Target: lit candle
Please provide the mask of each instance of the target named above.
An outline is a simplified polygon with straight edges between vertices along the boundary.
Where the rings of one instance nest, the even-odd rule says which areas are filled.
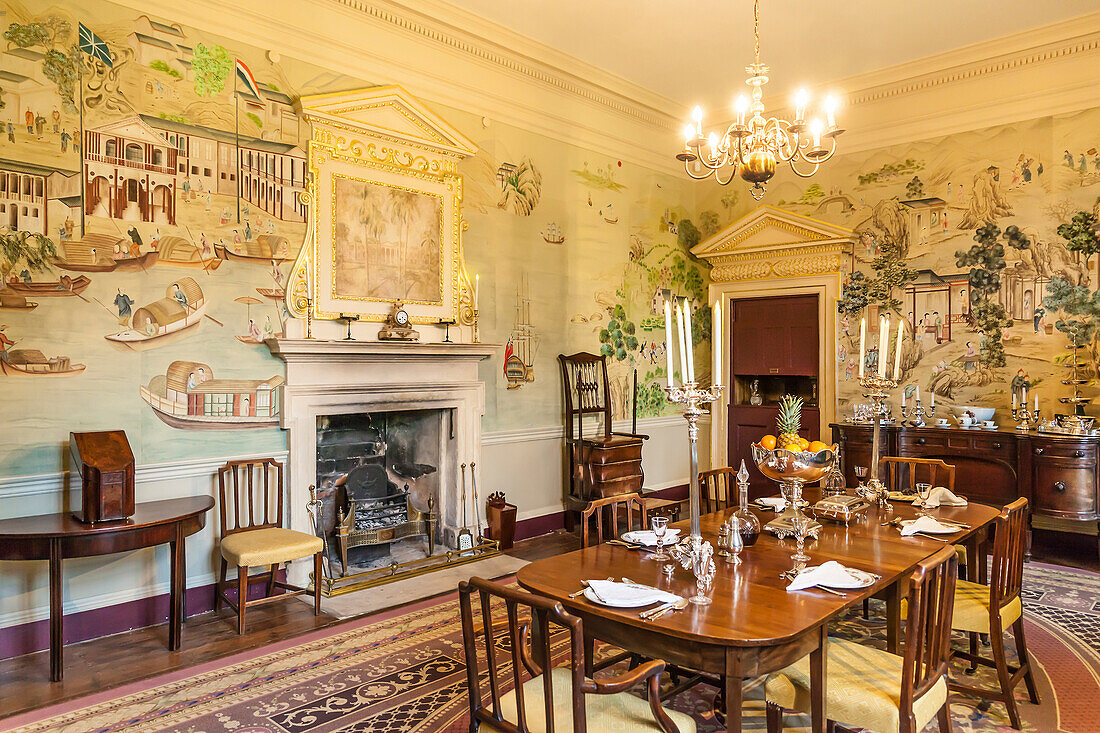
[[[698,137],[702,137],[701,124],[703,113],[700,106],[695,106],[692,113],[692,118],[695,123],[696,129],[696,134]]]
[[[901,396],[901,404],[902,408],[906,408],[906,398],[905,389],[903,388]]]
[[[673,336],[671,309],[670,301],[666,299],[664,304],[665,322],[666,350],[666,361],[668,377],[668,387],[674,386],[674,354],[675,344]]]
[[[685,334],[687,357],[687,373],[689,382],[695,382],[694,367],[693,339],[691,319],[692,315],[690,308],[685,298],[683,305],[685,328],[686,334]]]
[[[805,89],[800,89],[796,94],[795,100],[796,108],[795,120],[796,124],[804,123],[806,108],[809,100],[809,96]]]
[[[1022,397],[1021,399],[1023,408],[1026,409],[1027,403],[1028,389],[1026,385],[1022,389]]]
[[[1012,394],[1012,409],[1013,411],[1017,410],[1018,406],[1017,395],[1014,391]]]
[[[1034,396],[1034,409],[1036,413],[1037,414],[1039,410],[1039,400],[1037,392]]]
[[[813,144],[813,148],[816,149],[821,147],[821,138],[824,131],[824,125],[820,119],[814,119],[809,124],[809,130],[812,137]]]
[[[827,125],[829,130],[832,130],[836,128],[835,112],[838,105],[838,102],[836,98],[830,95],[824,101],[824,108],[827,119]]]
[[[736,124],[740,127],[744,127],[745,123],[746,115],[749,105],[748,99],[744,95],[740,95],[735,102],[736,118]]]
[[[683,318],[683,311],[679,302],[676,303],[676,316],[679,341],[680,373],[681,381],[685,383],[689,381],[686,358],[685,334]]]
[[[919,384],[917,384],[915,394],[916,400],[919,405],[920,402],[920,389]]]
[[[934,410],[935,406],[935,392],[933,391],[930,396],[930,405],[933,410]]]
[[[712,331],[713,357],[714,363],[712,384],[717,385],[722,384],[721,372],[722,354],[722,313],[720,300],[715,303],[713,311],[713,326]]]
[[[879,376],[884,378],[886,374],[886,362],[888,346],[889,318],[880,316],[879,337],[878,358]]]
[[[686,152],[691,152],[690,145],[695,136],[694,128],[690,125],[684,125],[683,134],[685,139],[684,150]]]
[[[900,373],[900,363],[901,359],[904,327],[905,319],[899,319],[896,343],[895,346],[895,356],[893,378],[895,381],[899,379]]]
[[[708,136],[708,145],[711,158],[718,158],[718,138],[716,133],[712,132]]]
[[[859,367],[859,378],[863,380],[864,374],[866,348],[865,350],[866,327],[866,318],[865,316],[861,319],[860,328],[860,344]]]

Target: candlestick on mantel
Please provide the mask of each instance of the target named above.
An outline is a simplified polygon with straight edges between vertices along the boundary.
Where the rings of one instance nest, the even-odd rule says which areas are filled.
[[[861,318],[860,329],[860,342],[859,365],[859,378],[862,379],[864,375],[866,352],[865,339],[866,341],[866,316]]]
[[[712,344],[714,366],[713,371],[712,384],[717,385],[722,385],[721,367],[722,359],[722,314],[721,303],[719,299],[715,304],[713,311]]]
[[[670,300],[666,298],[664,305],[666,347],[667,383],[669,387],[675,386],[674,367],[674,361],[675,341],[673,337],[673,332]]]

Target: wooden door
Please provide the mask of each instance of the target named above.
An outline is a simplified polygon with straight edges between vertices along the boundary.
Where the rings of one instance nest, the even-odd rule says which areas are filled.
[[[778,484],[764,477],[756,468],[752,458],[750,446],[766,434],[775,435],[777,408],[773,406],[736,405],[729,408],[729,429],[727,445],[727,452],[730,466],[736,469],[743,458],[748,467],[750,475],[750,498],[775,495],[778,490]],[[809,440],[817,440],[819,436],[819,410],[815,408],[804,408],[800,435]]]
[[[731,375],[770,375],[817,376],[819,361],[818,306],[817,295],[734,300],[731,309],[731,328],[732,340]]]

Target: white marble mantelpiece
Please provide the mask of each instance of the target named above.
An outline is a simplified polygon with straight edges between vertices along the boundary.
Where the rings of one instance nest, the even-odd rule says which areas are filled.
[[[481,420],[485,407],[485,386],[478,376],[478,363],[494,355],[501,346],[493,344],[394,342],[359,340],[271,339],[265,341],[272,353],[287,363],[280,425],[288,431],[290,527],[304,532],[313,530],[305,505],[309,498],[308,487],[316,481],[317,449],[317,420],[320,416],[404,410],[447,410],[453,431],[443,431],[440,455],[446,457],[440,468],[440,494],[437,508],[444,541],[449,543],[461,525],[461,464],[480,463]]]

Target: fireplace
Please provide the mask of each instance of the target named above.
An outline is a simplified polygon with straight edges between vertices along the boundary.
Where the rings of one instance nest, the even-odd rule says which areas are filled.
[[[469,464],[480,462],[481,424],[485,401],[485,386],[478,376],[479,361],[491,357],[500,347],[484,344],[379,342],[362,340],[276,339],[267,342],[272,352],[288,364],[280,426],[287,430],[290,461],[287,502],[289,527],[325,535],[327,546],[327,592],[364,584],[363,571],[395,580],[443,564],[468,560],[471,553],[458,553],[458,533],[472,522],[463,520],[462,482],[469,479]],[[359,490],[362,485],[383,486],[388,504],[402,504],[393,494],[406,494],[405,520],[396,524],[435,520],[429,531],[392,541],[373,542],[379,538],[352,537],[355,519],[348,525],[348,513],[363,512],[372,498]],[[342,518],[348,527],[347,565],[357,579],[343,586],[343,565],[337,524]],[[322,508],[319,524],[315,527],[307,510],[311,487],[316,487]],[[292,564],[291,577],[307,583],[306,569]],[[467,518],[472,514],[473,496],[466,500]],[[347,499],[348,482],[352,483],[354,503]],[[354,474],[360,466],[377,466]],[[415,552],[423,562],[412,565]],[[358,529],[369,531],[365,522]],[[401,531],[422,529],[419,525]]]

